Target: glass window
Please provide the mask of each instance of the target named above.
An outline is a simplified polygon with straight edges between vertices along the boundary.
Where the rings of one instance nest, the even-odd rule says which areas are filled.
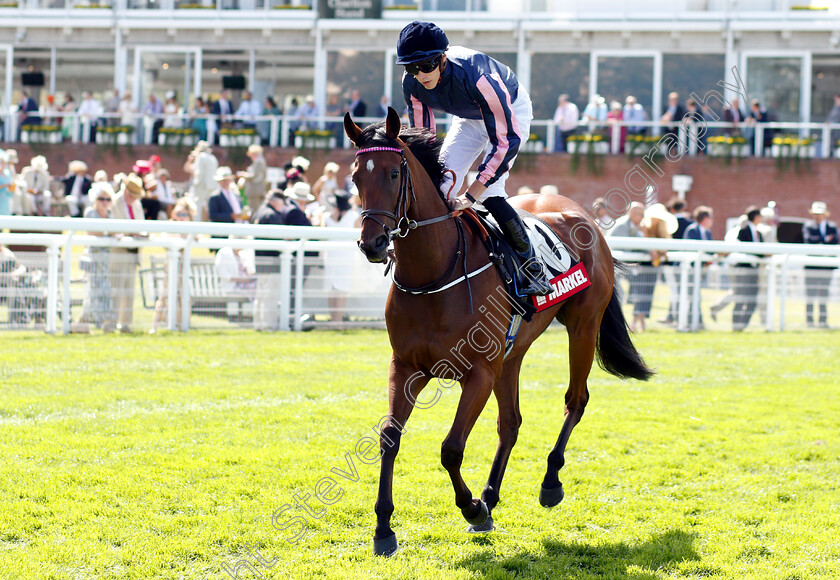
[[[686,54],[664,54],[663,59],[662,101],[664,107],[668,102],[667,95],[673,91],[679,93],[681,102],[684,107],[692,91],[702,98],[708,91],[715,90],[722,91],[718,83],[724,79],[725,69],[725,58],[724,54],[714,55]],[[719,116],[721,113],[720,104],[712,98],[712,107]]]
[[[250,64],[250,52],[246,50],[227,49],[223,50],[211,50],[203,49],[202,54],[202,94],[213,102],[218,99],[222,91],[227,89],[231,91],[231,99],[235,106],[238,106],[242,91],[248,88],[248,76]]]
[[[628,95],[633,95],[653,119],[657,115],[651,115],[653,84],[653,57],[609,57],[598,57],[597,92],[606,99],[608,107],[612,101],[617,101],[623,104]]]
[[[812,83],[811,122],[825,122],[834,104],[834,94],[840,94],[840,57],[825,55],[819,56],[814,54],[812,64]]]
[[[263,101],[265,96],[272,96],[281,109],[286,110],[291,99],[296,97],[300,100],[313,93],[314,77],[314,52],[301,52],[262,50],[256,51],[255,64],[254,94]]]
[[[114,55],[114,50],[78,49],[69,49],[59,48],[56,57],[56,101],[61,102],[58,97],[69,93],[79,104],[83,91],[91,91],[100,102],[111,95],[114,87],[114,74],[115,70]]]
[[[346,50],[328,51],[328,64],[327,95],[328,109],[338,107],[343,114],[344,107],[350,102],[353,96],[353,92],[357,90],[361,99],[366,105],[366,111],[365,116],[377,116],[376,109],[385,88],[385,53],[381,51],[373,52]]]
[[[758,99],[762,107],[766,109],[774,120],[785,122],[798,122],[800,118],[800,94],[801,58],[751,57],[747,59],[747,76],[745,80],[750,99]]]
[[[143,52],[141,59],[141,74],[140,102],[145,103],[148,99],[150,94],[154,94],[159,100],[166,102],[168,94],[173,93],[180,106],[184,108],[188,106],[191,94],[195,92],[194,81],[194,68],[195,60],[193,54],[187,53]]]
[[[24,88],[39,106],[45,104],[50,89],[50,49],[39,49],[19,48],[14,53],[13,89],[18,95]]]
[[[533,54],[531,65],[531,88],[530,92],[534,108],[534,119],[548,119],[553,118],[559,95],[564,93],[569,94],[571,102],[575,103],[582,112],[588,101],[590,71],[589,70],[589,55],[581,53],[566,54],[558,53]]]

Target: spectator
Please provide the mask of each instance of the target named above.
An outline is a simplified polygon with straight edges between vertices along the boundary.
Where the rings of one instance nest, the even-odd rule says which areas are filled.
[[[348,244],[348,248],[336,250],[329,250],[323,253],[325,290],[329,293],[328,300],[328,305],[331,321],[341,323],[344,319],[344,310],[347,298],[347,294],[351,291],[354,259],[356,252],[354,248]],[[349,193],[342,190],[337,190],[334,195],[330,195],[327,200],[328,213],[324,214],[323,226],[351,228],[360,226],[360,215],[352,208]]]
[[[77,106],[72,95],[69,93],[65,93],[64,101],[59,109],[63,113],[62,122],[62,132],[63,138],[67,139],[71,137],[71,132],[74,125],[74,119]]]
[[[30,165],[21,172],[19,180],[20,184],[21,206],[24,215],[49,216],[52,199],[50,188],[51,178],[46,158],[38,154],[30,160]],[[86,195],[87,190],[83,188],[83,205],[89,203]]]
[[[596,220],[596,224],[603,233],[606,233],[616,223],[610,216],[603,197],[599,197],[594,200],[592,207]]]
[[[273,97],[267,96],[264,102],[264,106],[263,115],[267,116],[276,117],[282,115],[282,111],[275,101]],[[257,122],[258,133],[260,133],[263,145],[267,145],[270,143],[271,133],[271,121],[267,120]],[[252,206],[256,209],[257,206]]]
[[[775,204],[774,202],[770,202],[767,207],[762,208],[761,211],[762,220],[758,223],[757,228],[762,238],[765,243],[778,243],[777,232],[778,228],[776,220]]]
[[[585,108],[582,114],[582,120],[588,123],[605,122],[607,117],[608,112],[605,98],[595,93],[590,100],[589,104]]]
[[[252,300],[254,299],[257,280],[252,252],[238,247],[226,246],[219,249],[215,258],[215,267],[219,280],[222,293],[226,295],[237,294],[246,296]],[[229,239],[239,239],[235,236],[230,236]]]
[[[207,205],[209,198],[217,189],[215,174],[218,167],[218,162],[207,141],[199,141],[188,157],[183,169],[191,177],[190,186],[190,195],[195,203],[200,221],[208,221]]]
[[[701,205],[696,207],[693,213],[694,223],[690,224],[685,230],[684,239],[699,240],[704,240],[708,241],[712,240],[711,229],[714,221],[712,208]],[[694,289],[690,285],[689,290],[689,314],[693,311],[694,305]],[[704,329],[701,305],[700,301],[698,301],[699,323],[699,328]],[[712,316],[714,321],[714,313]]]
[[[744,115],[740,109],[740,104],[738,98],[732,98],[729,105],[724,108],[722,116],[722,122],[732,123],[732,126],[724,129],[724,134],[733,137],[737,137],[741,136],[741,130],[740,123],[744,121]]]
[[[696,137],[688,139],[690,144],[693,141],[697,142],[697,153],[702,155],[705,151],[707,146],[707,137],[705,133],[705,116],[698,108],[696,101],[690,98],[686,103],[687,111],[685,121],[687,131],[696,130]]]
[[[111,249],[106,246],[90,246],[87,250],[87,254],[82,259],[82,270],[86,272],[87,278],[87,291],[78,323],[71,329],[75,332],[88,332],[87,324],[92,324],[101,329],[106,333],[114,332],[115,320],[111,283],[109,274]],[[84,217],[88,219],[111,219],[114,194],[112,187],[107,183],[100,182],[91,187],[91,196],[93,200],[93,205],[85,210]],[[89,230],[88,235],[99,236],[111,235]]]
[[[679,100],[679,95],[676,91],[668,94],[668,105],[663,112],[660,120],[663,124],[670,125],[665,129],[665,134],[670,134],[674,136],[674,141],[671,142],[671,148],[678,146],[679,134],[679,125],[686,113]]]
[[[210,221],[214,222],[229,223],[243,223],[245,216],[242,210],[239,193],[234,184],[235,177],[230,168],[226,166],[218,167],[214,179],[218,184],[217,192],[209,198],[208,205],[208,209]]]
[[[191,128],[198,133],[198,138],[201,142],[207,139],[208,125],[208,120],[206,116],[209,114],[209,108],[202,97],[199,96],[195,99],[193,107],[190,113],[191,119]]]
[[[103,113],[102,105],[95,99],[90,91],[85,91],[83,94],[83,99],[77,111],[80,119],[80,128],[82,131],[80,137],[84,142],[84,130],[86,126],[89,130],[88,138],[86,142],[91,143],[95,142],[96,131]]]
[[[170,129],[180,129],[182,126],[182,122],[180,114],[180,106],[177,100],[175,91],[167,91],[166,96],[166,101],[163,107],[163,112],[164,116],[163,123],[163,128]]]
[[[260,102],[253,97],[252,93],[248,91],[243,91],[243,98],[236,112],[235,116],[244,128],[256,128],[256,117],[262,116],[262,106]]]
[[[88,196],[92,183],[91,179],[87,176],[88,167],[85,162],[78,160],[73,160],[68,166],[68,175],[63,179],[64,187],[64,199],[67,205],[69,213],[71,217],[82,217],[86,208],[90,203]]]
[[[639,202],[632,202],[626,214],[616,219],[615,226],[605,233],[608,237],[645,237],[645,230],[642,225],[645,212],[645,205]],[[632,331],[636,332],[643,329],[635,322],[642,317],[647,283],[642,272],[637,266],[630,271],[629,282],[628,304],[634,304],[634,320],[630,326]]]
[[[215,135],[216,143],[218,143],[218,139],[219,131],[229,125],[233,119],[234,109],[233,104],[230,99],[230,92],[227,90],[223,90],[219,99],[212,104],[210,110],[212,117],[208,123],[208,132],[211,132]],[[202,209],[199,206],[199,211]]]
[[[152,93],[150,93],[147,102],[142,111],[144,118],[144,123],[151,123],[152,128],[151,135],[151,144],[158,144],[158,140],[159,132],[164,122],[162,117],[164,110],[164,104]]]
[[[648,120],[647,114],[642,106],[637,101],[635,96],[630,95],[626,97],[623,112],[623,119],[626,123],[639,122],[643,122]],[[627,130],[629,135],[647,135],[647,127],[642,125],[628,125]]]
[[[286,112],[286,117],[292,120],[288,121],[289,137],[290,142],[294,143],[295,135],[301,124],[298,118],[298,113],[300,108],[298,99],[293,97]]]
[[[317,127],[317,118],[319,113],[313,96],[310,95],[306,97],[304,104],[297,109],[297,117],[300,123],[299,128],[302,130],[313,129]]]
[[[136,269],[139,262],[139,248],[116,247],[111,250],[110,275],[113,301],[118,323],[116,329],[127,334],[132,332],[130,326],[133,321],[133,315]],[[134,174],[130,174],[122,180],[120,192],[115,196],[112,205],[112,215],[114,219],[144,220],[143,208],[140,200],[145,193],[142,179]],[[118,234],[116,238],[133,237],[144,237],[139,234]]]
[[[264,109],[265,115],[278,116],[282,115],[282,111],[279,107],[275,100],[272,96],[267,96],[265,99]]]
[[[345,112],[349,112],[353,118],[366,116],[367,109],[366,104],[361,98],[360,92],[357,90],[352,90],[351,97],[345,108]]]
[[[252,161],[245,171],[241,171],[237,173],[249,208],[258,208],[264,199],[267,191],[266,178],[267,164],[264,155],[264,150],[262,146],[258,145],[252,145],[248,147],[247,156]]]
[[[678,319],[679,294],[679,290],[681,283],[681,273],[679,265],[668,266],[663,269],[663,276],[669,289],[670,297],[670,305],[668,315],[663,319],[661,319],[657,322],[668,325],[676,324]],[[685,202],[681,199],[674,197],[667,205],[668,211],[674,215],[677,223],[677,228],[672,234],[672,239],[683,239],[688,226],[694,223],[690,218],[685,210]]]
[[[579,117],[579,111],[577,106],[569,100],[569,94],[561,94],[558,98],[558,104],[554,114],[553,120],[556,126],[555,133],[555,152],[567,152],[566,143],[569,137],[576,133],[578,127]]]
[[[160,293],[156,301],[152,327],[149,332],[151,334],[156,334],[159,324],[163,322],[167,312],[168,294],[168,272],[169,265],[167,260],[164,264],[164,283]],[[172,212],[172,217],[173,221],[184,222],[194,221],[196,214],[196,208],[192,201],[188,198],[181,198],[176,203]],[[176,325],[179,330],[183,330],[180,323],[181,317],[181,296],[183,292],[182,281],[182,277],[178,275],[178,286],[176,312]],[[178,270],[180,271],[183,261],[183,249],[179,250]],[[186,237],[186,234],[180,234],[181,237]]]
[[[318,203],[325,207],[328,207],[328,198],[336,192],[339,188],[337,176],[339,169],[339,165],[334,162],[329,162],[325,164],[322,176],[319,177],[312,186],[312,193],[315,197]]]
[[[7,216],[12,214],[12,202],[16,186],[7,167],[8,163],[8,157],[6,152],[0,149],[0,216]]]
[[[105,124],[108,126],[117,126],[120,121],[118,114],[121,101],[120,96],[119,89],[115,88],[113,91],[112,96],[105,101],[104,106],[104,113],[108,115],[105,119]]]
[[[610,110],[607,116],[607,121],[610,125],[612,127],[615,123],[623,121],[623,109],[621,105],[618,101],[612,101],[610,105]],[[619,152],[623,152],[627,133],[626,127],[621,126],[619,130]],[[612,132],[610,132],[610,142],[612,139]]]
[[[757,265],[752,262],[742,262],[735,265],[735,277],[734,286],[735,304],[733,310],[733,330],[737,332],[743,331],[747,327],[757,305],[758,285],[758,278]],[[746,220],[738,234],[738,241],[743,242],[750,242],[757,243],[763,241],[757,227],[762,218],[759,208],[752,206],[746,210]]]
[[[759,123],[768,123],[772,121],[772,116],[766,109],[762,108],[758,99],[753,99],[750,104],[750,113],[747,121],[753,126]],[[765,153],[771,147],[773,138],[775,133],[774,129],[766,128],[763,130],[762,147],[762,153]],[[755,131],[756,142],[758,138],[758,131]]]
[[[806,266],[806,322],[809,327],[814,327],[814,309],[815,303],[819,308],[819,316],[817,324],[820,328],[828,328],[827,302],[833,267]],[[813,217],[803,225],[803,239],[805,244],[818,244],[837,245],[840,241],[837,224],[828,220],[830,215],[825,202],[816,201],[812,203],[809,213]]]
[[[833,98],[834,100],[834,104],[826,120],[826,124],[840,124],[840,93],[836,93]],[[834,145],[837,141],[837,130],[831,131],[830,144]]]
[[[43,108],[44,116],[44,122],[51,125],[56,124],[60,124],[61,120],[57,118],[57,115],[60,111],[60,107],[55,102],[55,96],[51,94],[47,96],[46,103]]]
[[[120,117],[119,121],[121,125],[132,127],[137,130],[138,109],[133,100],[132,93],[126,90],[123,96],[119,103],[117,112],[119,113]]]
[[[387,116],[387,112],[390,105],[390,98],[386,95],[382,95],[376,109],[376,116],[379,118],[384,118]]]
[[[166,213],[167,218],[171,218],[173,207],[176,202],[176,197],[172,189],[170,181],[170,172],[165,169],[159,169],[155,175],[156,179],[155,187],[152,193],[153,198],[158,200],[162,211]]]
[[[34,99],[30,96],[29,91],[25,90],[21,92],[21,98],[18,104],[18,120],[19,134],[24,125],[39,125],[41,121],[40,117],[37,116],[38,106]]]

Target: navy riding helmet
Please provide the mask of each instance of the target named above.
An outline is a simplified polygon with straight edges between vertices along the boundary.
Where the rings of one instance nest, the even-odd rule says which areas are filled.
[[[396,64],[400,65],[415,64],[429,60],[445,52],[449,46],[449,42],[444,31],[434,24],[430,22],[414,21],[403,28],[400,33],[397,45],[397,59]]]

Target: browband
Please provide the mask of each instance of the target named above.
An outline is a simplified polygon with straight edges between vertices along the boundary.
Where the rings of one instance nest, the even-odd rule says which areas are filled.
[[[403,155],[403,150],[399,148],[391,147],[372,147],[370,148],[361,149],[356,152],[357,157],[363,153],[378,152],[394,152]]]

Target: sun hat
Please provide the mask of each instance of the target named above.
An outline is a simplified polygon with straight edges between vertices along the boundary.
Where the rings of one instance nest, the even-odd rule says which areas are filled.
[[[810,214],[818,215],[827,214],[827,204],[824,202],[818,201],[813,202],[809,211]]]
[[[145,193],[143,183],[140,177],[134,174],[130,174],[122,180],[122,184],[121,187],[122,191],[127,191],[138,197],[143,197]]]
[[[228,179],[234,179],[235,177],[230,167],[226,166],[220,166],[215,173],[214,178],[216,181],[220,181]]]
[[[668,211],[662,203],[657,203],[645,209],[644,218],[648,223],[650,219],[658,219],[664,222],[669,234],[673,234],[678,229],[679,225],[678,221],[675,215]]]
[[[286,189],[284,193],[286,197],[300,201],[305,201],[307,202],[315,200],[315,196],[311,194],[311,188],[309,184],[304,182],[296,182],[293,186]]]

